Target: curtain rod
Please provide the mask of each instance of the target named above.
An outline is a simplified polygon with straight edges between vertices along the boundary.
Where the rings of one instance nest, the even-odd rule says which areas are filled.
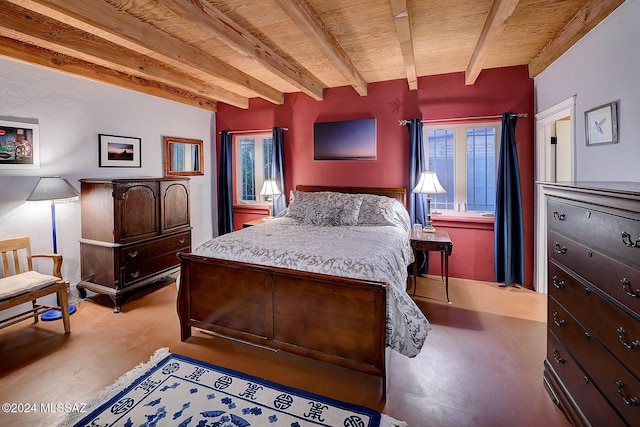
[[[231,131],[227,131],[233,134],[239,134],[252,133],[263,132],[272,131],[273,129],[274,128],[271,128],[267,129],[259,129],[251,130]],[[285,131],[287,131],[290,129],[286,128],[281,128]],[[217,133],[221,134],[223,132],[221,131]]]
[[[432,123],[454,121],[472,120],[483,119],[487,119],[502,118],[502,115],[491,115],[489,116],[475,116],[452,118],[421,120],[422,123]],[[527,118],[529,113],[511,113],[511,117]],[[399,126],[406,126],[411,120],[399,120]]]

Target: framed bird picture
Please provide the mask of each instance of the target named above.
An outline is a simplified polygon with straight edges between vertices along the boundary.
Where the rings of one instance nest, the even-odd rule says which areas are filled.
[[[616,101],[603,105],[585,112],[586,144],[588,146],[604,144],[614,144],[618,143],[618,130],[617,107]]]

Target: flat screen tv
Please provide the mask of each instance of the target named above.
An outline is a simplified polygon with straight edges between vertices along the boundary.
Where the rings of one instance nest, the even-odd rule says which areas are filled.
[[[314,123],[314,160],[376,160],[376,119],[363,119],[361,120],[355,120],[332,122],[320,122]]]

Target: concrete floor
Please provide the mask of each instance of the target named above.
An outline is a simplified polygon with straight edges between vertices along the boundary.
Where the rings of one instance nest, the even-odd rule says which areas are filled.
[[[450,282],[450,306],[444,302],[444,285],[439,277],[427,276],[418,279],[416,302],[426,315],[433,327],[420,354],[412,360],[392,351],[389,366],[389,390],[386,402],[381,399],[381,383],[379,378],[283,352],[277,352],[209,335],[198,331],[185,343],[180,341],[175,302],[177,291],[173,284],[142,291],[127,298],[120,314],[113,314],[111,300],[103,296],[80,302],[77,312],[71,318],[72,333],[64,335],[61,321],[30,324],[28,320],[0,331],[0,403],[31,404],[39,409],[34,413],[0,413],[0,426],[53,426],[63,419],[64,413],[41,413],[40,404],[72,404],[85,402],[130,369],[146,361],[159,347],[168,347],[170,351],[334,398],[370,407],[407,422],[409,426],[569,426],[568,422],[544,390],[542,378],[546,344],[546,297],[526,289],[500,288],[495,284],[452,278]]]

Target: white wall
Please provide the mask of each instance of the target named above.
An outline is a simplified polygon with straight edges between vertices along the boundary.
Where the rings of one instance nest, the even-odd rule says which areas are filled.
[[[576,94],[576,119],[575,127],[576,179],[584,181],[640,181],[640,169],[637,164],[640,156],[640,81],[638,74],[640,67],[640,49],[637,44],[640,39],[640,1],[628,0],[542,73],[534,79],[536,112],[542,111]],[[586,147],[584,112],[612,101],[619,101],[619,144]]]
[[[81,178],[159,177],[164,175],[162,135],[203,140],[205,153],[205,175],[193,177],[190,182],[191,194],[191,215],[193,244],[198,245],[213,236],[213,224],[212,191],[215,187],[215,155],[210,142],[215,140],[215,113],[108,85],[7,59],[0,58],[0,119],[38,121],[40,134],[40,170],[0,170],[0,238],[30,235],[34,253],[51,253],[52,244],[50,204],[28,204],[24,202],[41,176],[59,175],[65,178],[79,191]],[[80,281],[79,245],[78,241],[81,237],[80,214],[80,202],[56,205],[58,253],[63,254],[63,277],[73,285]],[[98,133],[141,138],[142,168],[102,168],[98,166]]]

